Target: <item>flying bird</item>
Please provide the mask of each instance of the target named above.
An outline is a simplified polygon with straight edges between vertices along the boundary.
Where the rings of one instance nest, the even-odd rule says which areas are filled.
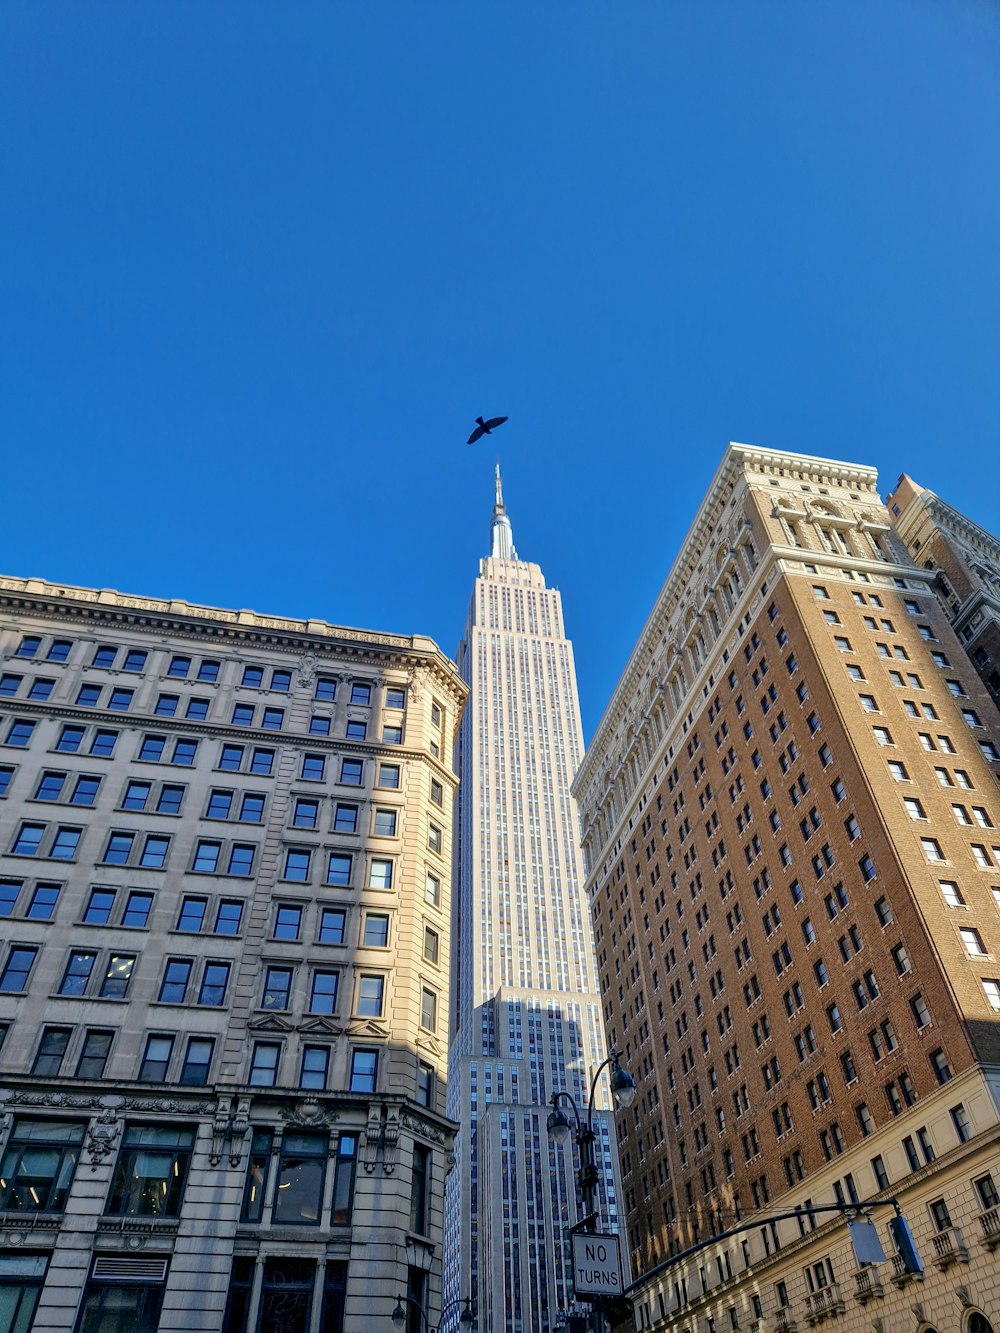
[[[491,434],[492,430],[503,424],[508,420],[508,416],[500,416],[484,420],[482,416],[476,418],[476,427],[468,439],[467,444],[472,445],[485,435]]]

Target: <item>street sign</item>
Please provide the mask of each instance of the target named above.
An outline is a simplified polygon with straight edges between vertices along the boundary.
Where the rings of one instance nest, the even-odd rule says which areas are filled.
[[[574,1271],[574,1288],[577,1296],[591,1296],[600,1295],[621,1296],[623,1287],[620,1242],[617,1234],[585,1234],[577,1233],[572,1236]]]
[[[877,1229],[870,1220],[853,1220],[848,1222],[848,1228],[859,1267],[866,1265],[886,1262],[886,1256]]]

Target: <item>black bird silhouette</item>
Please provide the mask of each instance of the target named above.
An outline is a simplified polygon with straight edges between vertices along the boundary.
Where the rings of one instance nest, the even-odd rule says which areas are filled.
[[[491,433],[493,429],[498,427],[508,420],[508,416],[500,416],[484,420],[482,416],[476,418],[477,424],[467,442],[470,445],[478,441],[484,434],[487,435]]]

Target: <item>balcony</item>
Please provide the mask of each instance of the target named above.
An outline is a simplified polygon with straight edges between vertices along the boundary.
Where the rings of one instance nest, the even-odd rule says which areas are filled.
[[[990,1252],[1000,1244],[1000,1207],[996,1207],[985,1212],[979,1216],[979,1222],[982,1234],[980,1239],[982,1243]]]
[[[854,1297],[859,1304],[864,1305],[874,1298],[883,1299],[885,1294],[882,1282],[875,1267],[867,1267],[857,1270],[854,1275],[855,1285]]]
[[[798,1333],[798,1326],[796,1321],[790,1308],[785,1308],[777,1311],[775,1318],[774,1333]]]
[[[958,1228],[951,1227],[933,1236],[933,1243],[935,1254],[935,1262],[940,1270],[944,1271],[956,1262],[969,1263],[969,1254]]]
[[[891,1280],[899,1289],[915,1279],[922,1282],[924,1278],[923,1273],[915,1274],[905,1270],[903,1257],[897,1254],[892,1257],[893,1270]]]
[[[811,1326],[822,1322],[828,1318],[844,1312],[847,1308],[836,1283],[812,1293],[806,1300],[806,1321]]]

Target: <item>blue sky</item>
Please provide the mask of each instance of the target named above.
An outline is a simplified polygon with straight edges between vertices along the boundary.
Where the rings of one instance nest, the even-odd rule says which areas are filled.
[[[576,650],[586,733],[592,732],[728,439],[876,464],[885,494],[903,468],[995,532],[1000,411],[1000,172],[1000,8],[990,0],[605,0],[49,0],[0,3],[0,567],[4,572],[431,635],[453,653],[487,532],[495,447],[463,443],[478,412],[510,414],[497,440],[518,549],[561,588]]]

